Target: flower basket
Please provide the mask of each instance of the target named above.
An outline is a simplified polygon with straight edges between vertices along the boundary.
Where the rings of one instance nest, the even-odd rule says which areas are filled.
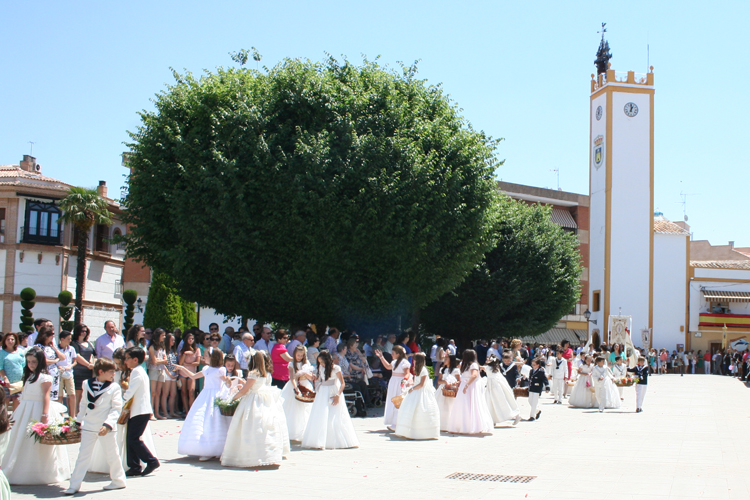
[[[391,399],[391,401],[396,409],[399,409],[404,398],[404,396],[402,395],[398,395]]]
[[[295,399],[301,402],[306,403],[310,403],[314,402],[315,397],[316,393],[305,387],[300,385],[299,387],[300,393],[295,395]]]
[[[637,378],[633,378],[625,377],[626,378],[616,379],[614,382],[616,386],[621,387],[629,387],[637,383]]]
[[[524,397],[528,398],[529,396],[529,390],[530,389],[526,388],[517,387],[513,389],[514,394],[515,398]]]
[[[442,393],[444,397],[455,398],[457,394],[457,388],[453,386],[450,386],[446,385],[442,387]]]
[[[588,385],[588,389],[593,393],[595,393],[595,389],[594,385],[590,385],[589,387]]]
[[[32,420],[27,427],[27,435],[35,440],[35,442],[45,445],[63,445],[81,443],[81,432],[75,419],[68,417],[46,424]]]
[[[233,416],[239,404],[240,400],[228,399],[223,399],[218,397],[214,400],[214,404],[220,411],[221,415],[232,417]]]

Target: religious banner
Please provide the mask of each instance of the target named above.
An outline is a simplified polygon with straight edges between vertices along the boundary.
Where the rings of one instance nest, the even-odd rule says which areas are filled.
[[[638,358],[640,354],[633,344],[631,336],[632,324],[632,317],[628,316],[610,315],[608,322],[608,336],[607,343],[610,347],[615,344],[619,344],[624,347],[624,352],[627,357],[627,362],[630,367],[634,367],[637,363]]]

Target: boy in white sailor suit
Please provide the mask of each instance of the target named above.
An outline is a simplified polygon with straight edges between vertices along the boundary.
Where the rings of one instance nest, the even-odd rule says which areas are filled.
[[[565,387],[565,381],[568,375],[567,366],[567,361],[562,356],[562,350],[559,345],[556,350],[556,356],[549,359],[547,364],[548,370],[548,376],[552,381],[552,391],[554,399],[554,404],[562,404]]]
[[[113,383],[115,372],[115,365],[111,360],[104,358],[99,358],[92,369],[95,377],[84,381],[82,385],[82,395],[78,420],[81,426],[81,443],[74,471],[71,477],[69,488],[64,493],[68,495],[75,494],[80,488],[90,463],[94,447],[98,439],[102,439],[102,448],[105,452],[110,469],[111,483],[104,486],[104,490],[111,490],[125,488],[126,484],[126,478],[116,440],[117,422],[121,412],[123,404],[121,389],[118,384]]]

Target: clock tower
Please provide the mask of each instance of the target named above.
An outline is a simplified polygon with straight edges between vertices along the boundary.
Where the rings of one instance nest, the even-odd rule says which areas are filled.
[[[653,66],[647,74],[637,74],[632,71],[621,74],[612,69],[607,56],[597,77],[592,74],[590,104],[590,245],[589,306],[592,320],[589,324],[589,335],[598,334],[600,342],[609,342],[607,321],[610,314],[632,316],[632,328],[636,332],[653,327],[653,257],[654,234],[653,230],[654,198],[654,120],[653,116],[654,94]]]

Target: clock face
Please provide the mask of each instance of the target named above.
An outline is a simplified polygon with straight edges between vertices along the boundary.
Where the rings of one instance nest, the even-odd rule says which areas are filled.
[[[630,117],[635,117],[638,113],[638,107],[635,103],[631,102],[625,104],[624,109],[625,114]]]
[[[596,110],[596,120],[600,120],[603,114],[603,111],[602,106],[598,106]]]

